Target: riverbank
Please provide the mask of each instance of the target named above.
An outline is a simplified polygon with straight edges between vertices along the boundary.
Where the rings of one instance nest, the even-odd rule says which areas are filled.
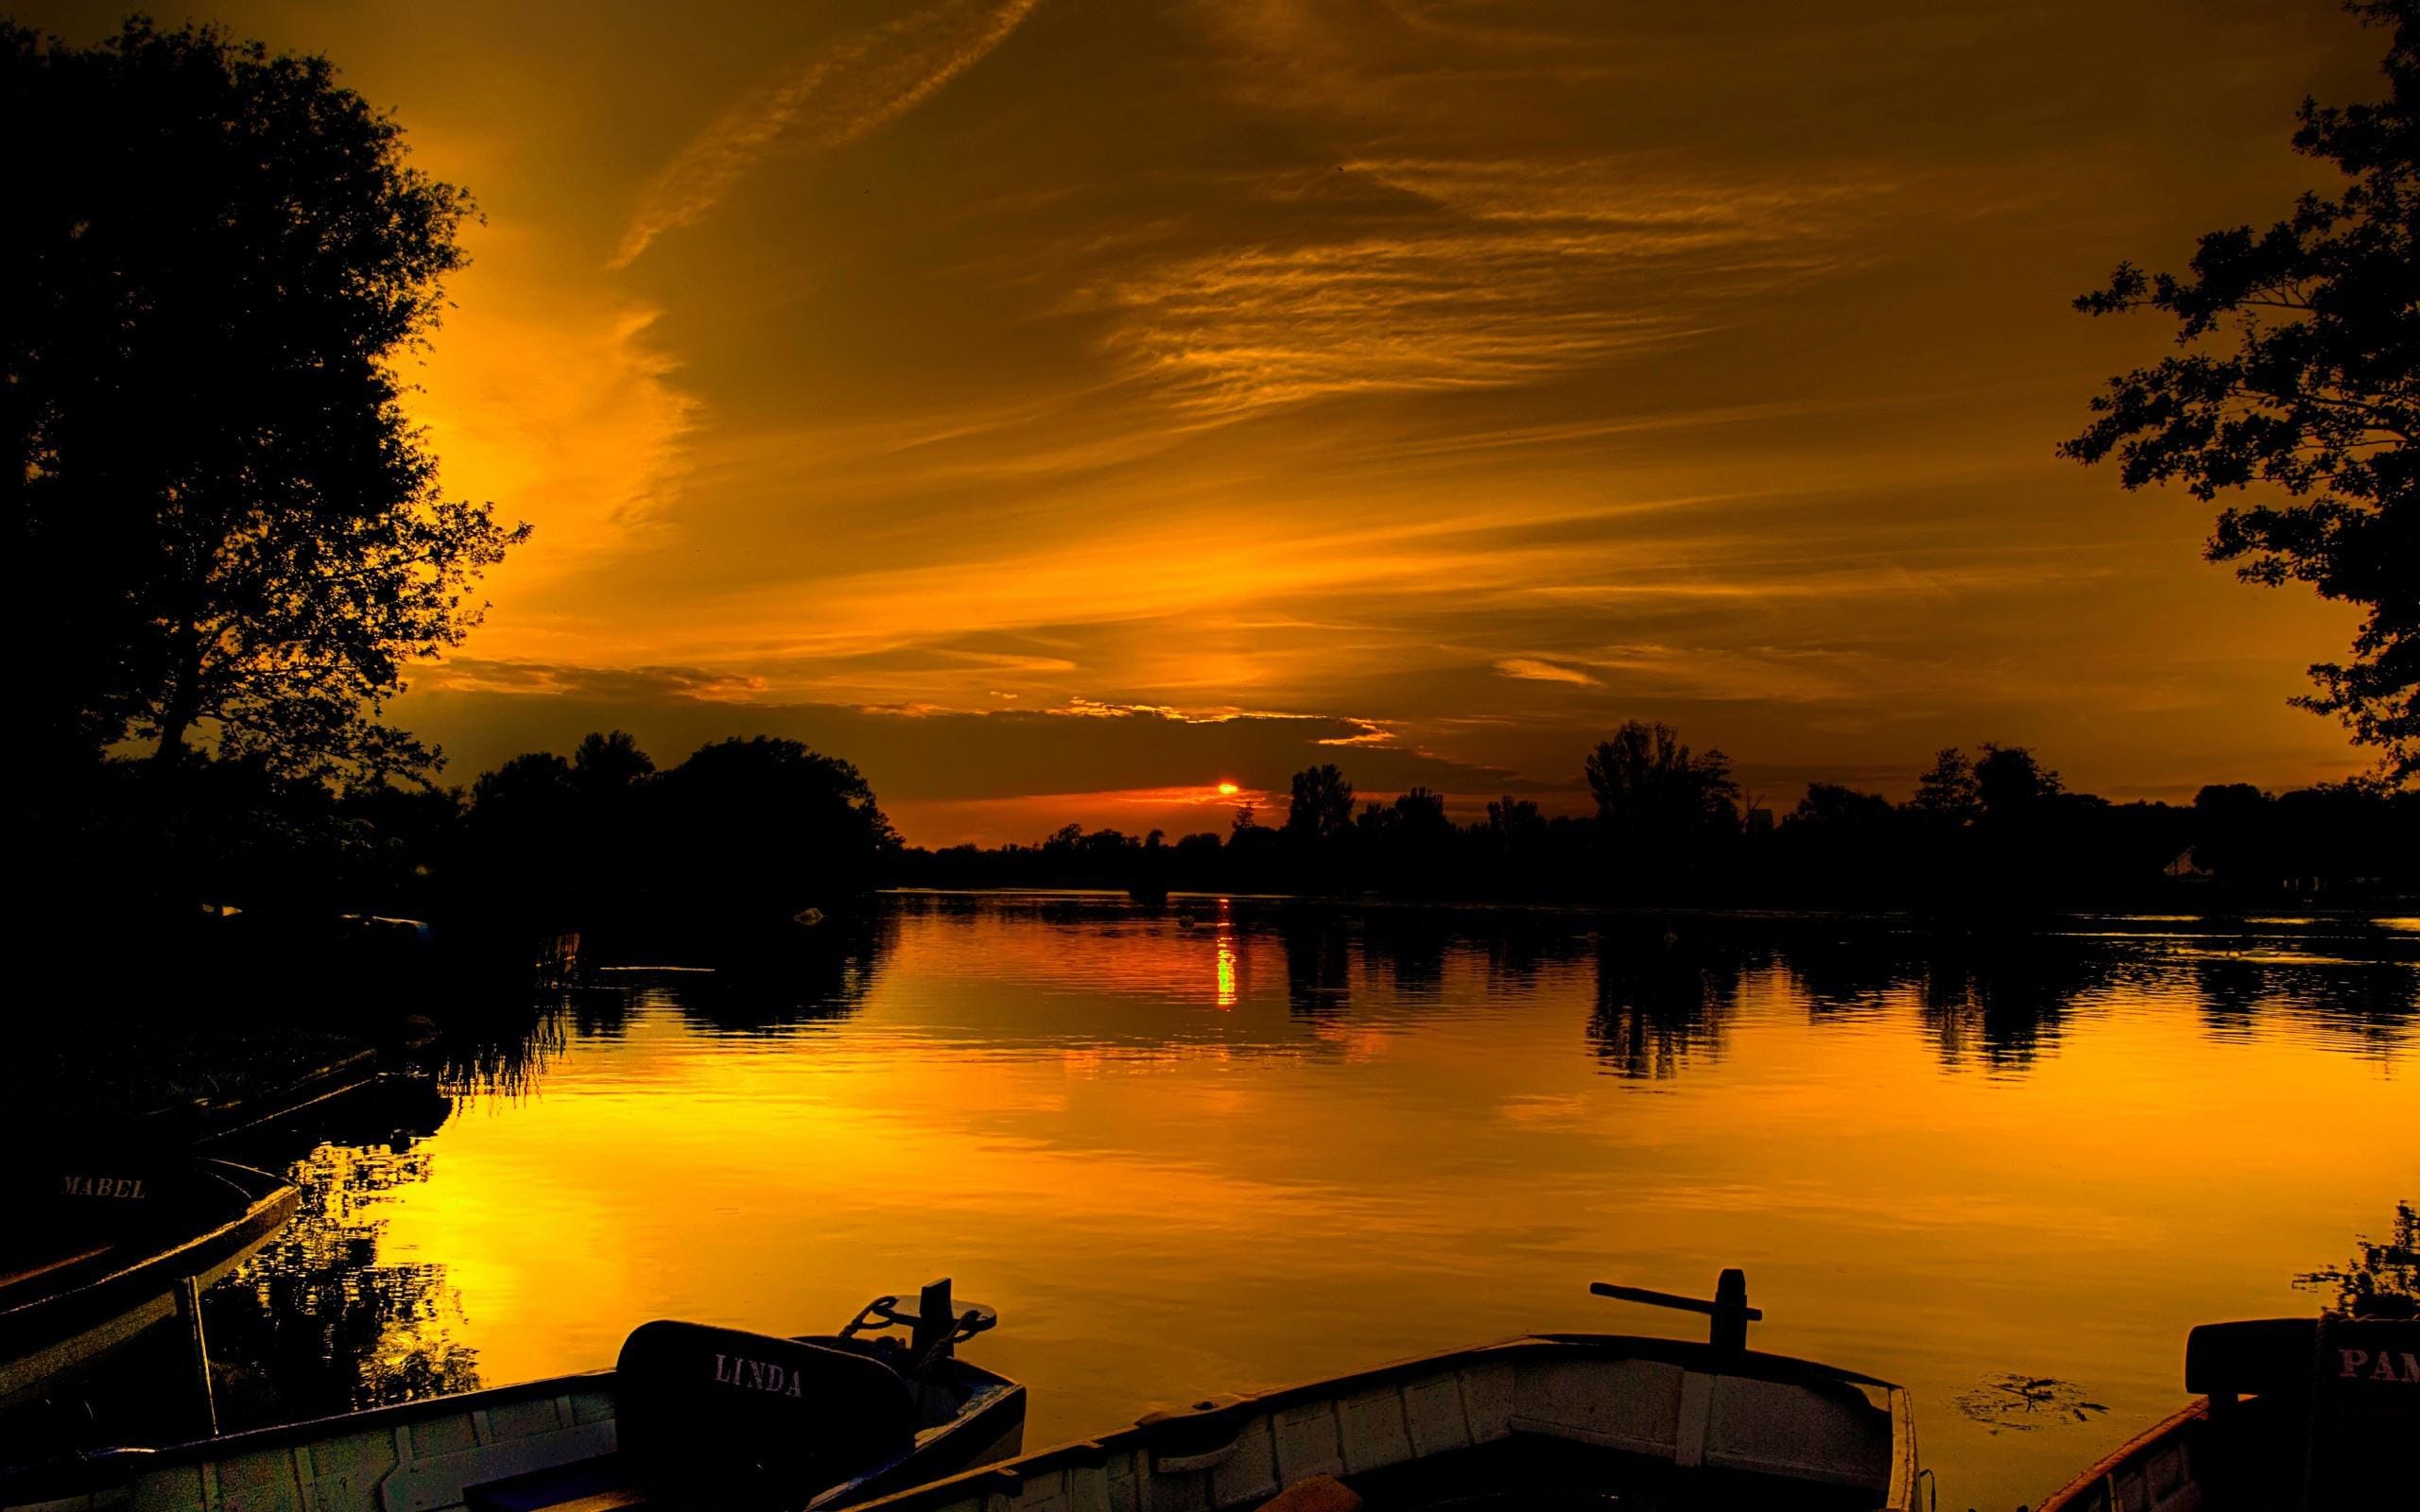
[[[0,1093],[13,1121],[43,1129],[102,1128],[181,1143],[268,1115],[369,1076],[375,1068],[379,1046],[370,1038],[351,1029],[289,1022],[236,1022],[105,1013],[81,1014],[70,1024],[18,1033],[0,1073]]]

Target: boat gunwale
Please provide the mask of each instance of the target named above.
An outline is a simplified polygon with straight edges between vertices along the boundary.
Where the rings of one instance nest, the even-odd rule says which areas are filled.
[[[1120,1448],[1190,1448],[1189,1440],[1224,1441],[1213,1429],[1232,1424],[1238,1434],[1249,1419],[1304,1400],[1346,1395],[1462,1363],[1486,1363],[1488,1358],[1573,1351],[1610,1360],[1644,1360],[1686,1366],[1720,1366],[1706,1373],[1794,1385],[1841,1384],[1882,1390],[1892,1439],[1885,1507],[1911,1506],[1900,1494],[1913,1491],[1911,1400],[1904,1387],[1882,1379],[1795,1356],[1719,1349],[1711,1344],[1656,1336],[1575,1332],[1531,1333],[1392,1360],[1361,1370],[1294,1382],[1257,1392],[1207,1399],[1207,1405],[1151,1413],[1122,1428],[1060,1443],[858,1504],[866,1512],[908,1512],[1020,1489],[1027,1478],[1070,1467],[1097,1469]]]
[[[153,1294],[153,1289],[193,1275],[211,1276],[224,1269],[222,1248],[239,1259],[275,1234],[300,1206],[301,1188],[282,1177],[240,1163],[210,1158],[204,1161],[235,1184],[248,1199],[244,1210],[204,1230],[188,1235],[168,1248],[147,1250],[112,1269],[104,1269],[0,1307],[0,1366],[16,1362],[42,1349],[40,1337],[66,1319],[69,1329],[98,1327],[119,1313],[117,1292]],[[101,1253],[105,1258],[120,1247],[114,1244]],[[211,1257],[196,1267],[197,1256]]]
[[[805,1512],[850,1506],[876,1498],[871,1491],[886,1478],[895,1476],[938,1447],[989,1423],[996,1429],[999,1418],[1013,1418],[1020,1436],[1027,1409],[1027,1389],[1022,1383],[992,1372],[978,1372],[995,1378],[972,1389],[960,1410],[945,1422],[917,1432],[909,1447],[878,1465],[867,1469],[813,1495],[805,1503]]]
[[[16,1302],[0,1301],[0,1339],[12,1327],[40,1316],[42,1308],[62,1305],[103,1287],[123,1284],[143,1271],[181,1260],[260,1221],[266,1211],[280,1205],[298,1206],[302,1191],[292,1182],[267,1171],[214,1157],[204,1157],[196,1163],[233,1184],[246,1200],[244,1209],[203,1231],[187,1234],[171,1247],[143,1250],[117,1266],[40,1291]],[[56,1265],[23,1276],[21,1285],[94,1259],[106,1257],[125,1247],[125,1240],[78,1258],[66,1267]]]
[[[2183,1435],[2193,1422],[2208,1420],[2211,1402],[2206,1396],[2198,1398],[2114,1448],[2035,1505],[2034,1512],[2064,1512],[2082,1503],[2083,1498],[2127,1465],[2170,1438]]]
[[[477,1412],[501,1403],[612,1387],[619,1374],[614,1366],[406,1400],[153,1447],[128,1446],[105,1452],[94,1462],[96,1469],[116,1465],[136,1475],[182,1465],[312,1443],[360,1433],[370,1433],[456,1414]],[[1022,1393],[1024,1383],[956,1356],[953,1366],[966,1373],[970,1405],[989,1401],[991,1392]],[[962,1415],[921,1433],[942,1432],[964,1419]],[[822,1342],[833,1335],[790,1335],[794,1342]]]

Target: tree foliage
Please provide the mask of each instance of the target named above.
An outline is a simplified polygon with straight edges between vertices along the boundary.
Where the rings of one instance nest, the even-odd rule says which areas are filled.
[[[1926,820],[1941,825],[1961,826],[1979,816],[1981,805],[1974,765],[1958,747],[1940,747],[1933,765],[1921,776],[1910,808]]]
[[[442,308],[442,280],[464,264],[457,232],[474,208],[466,193],[407,166],[400,127],[337,82],[325,59],[275,56],[206,25],[165,32],[138,18],[98,47],[77,48],[0,24],[0,129],[15,145],[0,180],[9,210],[0,237],[0,430],[20,643],[43,646],[24,685],[35,737],[54,760],[144,738],[171,762],[195,742],[308,776],[423,771],[437,754],[380,721],[409,662],[458,644],[481,614],[475,580],[526,533],[439,492],[435,459],[405,417],[396,362],[426,340]]]
[[[1669,725],[1628,721],[1586,756],[1583,773],[1604,826],[1620,840],[1670,843],[1737,831],[1738,793],[1728,758],[1717,748],[1694,755]]]
[[[2413,442],[2420,430],[2420,0],[2360,0],[2347,8],[2390,32],[2384,100],[2339,107],[2303,101],[2293,148],[2335,166],[2346,180],[2337,195],[2305,194],[2289,216],[2259,232],[2248,226],[2204,234],[2186,273],[2153,273],[2121,263],[2105,287],[2077,300],[2093,316],[2152,309],[2175,319],[2177,353],[2118,377],[2093,401],[2094,421],[2060,450],[2085,464],[2115,457],[2126,489],[2178,482],[2200,501],[2253,490],[2251,502],[2224,507],[2205,548],[2212,560],[2234,562],[2244,580],[2273,586],[2293,580],[2364,610],[2349,661],[2313,665],[2317,692],[2295,701],[2343,719],[2357,742],[2381,750],[2381,776],[2399,784],[2420,772],[2420,462]]]
[[[2315,1289],[2324,1287],[2334,1291],[2332,1310],[2348,1317],[2420,1318],[2420,1211],[2409,1201],[2398,1202],[2387,1240],[2357,1239],[2355,1257],[2347,1263],[2297,1277],[2297,1284]]]
[[[1354,787],[1334,764],[1322,764],[1296,772],[1291,779],[1287,831],[1316,843],[1332,843],[1348,832],[1354,823]]]

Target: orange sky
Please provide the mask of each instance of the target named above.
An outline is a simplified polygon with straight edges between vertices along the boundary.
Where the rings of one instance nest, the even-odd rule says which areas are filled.
[[[2205,779],[2292,785],[2358,766],[2336,726],[2286,708],[2307,663],[2340,652],[2353,616],[2300,593],[2246,589],[2197,556],[2208,512],[2054,460],[2100,378],[2162,349],[2155,324],[2087,321],[2066,307],[2121,257],[2175,264],[2199,230],[2273,215],[2311,172],[2284,146],[2298,96],[2370,94],[2380,44],[2324,0],[1833,8],[975,0],[789,7],[230,4],[215,14],[276,46],[323,51],[406,126],[420,166],[473,188],[486,214],[415,400],[452,488],[538,529],[493,582],[489,625],[396,708],[469,778],[510,751],[624,725],[665,761],[727,732],[792,732],[858,763],[912,841],[1029,838],[1063,821],[1223,829],[1216,781],[1268,790],[1306,761],[1334,758],[1373,792],[1425,782],[1472,801],[1508,787],[1572,807],[1583,748],[1623,717],[1660,717],[1731,753],[1763,800],[1786,807],[1811,775],[1901,790],[1938,744],[2031,743],[2074,783],[2116,796],[2187,796]],[[34,5],[20,19],[90,40],[112,8]]]

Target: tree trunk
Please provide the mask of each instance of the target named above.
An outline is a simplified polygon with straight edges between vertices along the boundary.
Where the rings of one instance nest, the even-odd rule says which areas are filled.
[[[181,760],[186,747],[185,735],[192,721],[182,713],[173,712],[163,718],[158,745],[153,757],[154,764],[164,766],[173,765]]]
[[[180,632],[177,679],[160,722],[160,737],[152,761],[163,768],[180,763],[186,748],[188,731],[197,718],[200,672],[200,642],[198,627],[189,620]]]

